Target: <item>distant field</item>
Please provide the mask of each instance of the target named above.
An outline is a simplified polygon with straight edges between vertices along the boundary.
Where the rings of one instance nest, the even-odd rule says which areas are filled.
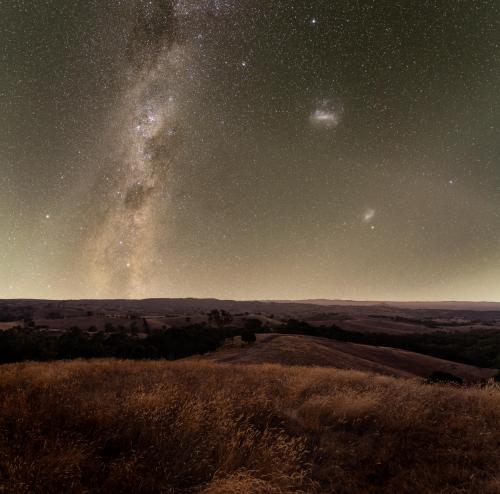
[[[120,317],[122,318],[108,318],[104,316],[95,315],[91,316],[77,316],[54,319],[40,318],[35,320],[36,325],[43,326],[50,328],[67,330],[73,327],[77,327],[83,330],[87,330],[92,327],[96,328],[98,330],[103,330],[106,324],[111,324],[116,327],[121,326],[128,328],[132,321],[130,318]],[[140,319],[138,322],[142,324]]]
[[[343,329],[349,331],[376,333],[401,334],[418,333],[430,333],[437,330],[449,332],[465,332],[473,330],[478,330],[499,329],[499,326],[495,325],[486,326],[479,323],[464,322],[463,324],[456,322],[451,323],[450,319],[436,319],[428,322],[424,320],[416,323],[394,320],[389,320],[373,318],[354,318],[350,320],[334,321],[330,322],[337,325]]]
[[[423,334],[435,331],[454,332],[464,332],[474,330],[500,330],[500,304],[476,303],[387,303],[320,300],[316,301],[284,302],[242,301],[209,299],[148,299],[144,300],[74,300],[60,301],[38,300],[0,300],[0,322],[0,331],[16,326],[39,327],[62,331],[76,327],[87,332],[89,328],[103,330],[109,324],[122,331],[128,331],[134,320],[135,331],[142,331],[202,324],[213,326],[208,319],[209,312],[215,309],[228,311],[233,319],[228,325],[237,328],[243,328],[249,318],[259,320],[264,327],[271,329],[278,328],[290,319],[304,321],[315,327],[335,325],[345,330],[367,333],[383,333],[399,335],[415,333]]]
[[[343,321],[338,323],[338,326],[346,330],[364,332],[381,332],[394,334],[405,333],[421,333],[434,331],[436,330],[423,324],[419,324],[397,321],[385,320],[370,318],[360,318],[356,319]]]
[[[0,372],[0,491],[11,493],[136,493],[271,494],[288,493],[399,494],[403,493],[492,494],[500,492],[500,428],[500,387],[490,386],[482,389],[419,384],[415,381],[327,368],[290,367],[274,365],[225,365],[204,361],[167,362],[163,361],[141,362],[97,360],[3,365]]]

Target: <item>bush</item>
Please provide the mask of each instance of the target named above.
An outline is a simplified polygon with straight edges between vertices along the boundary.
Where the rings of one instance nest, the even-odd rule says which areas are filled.
[[[442,371],[433,371],[429,376],[426,381],[428,383],[439,383],[454,384],[463,385],[464,383],[463,379],[450,373]]]
[[[241,338],[242,342],[249,344],[256,342],[256,336],[254,332],[246,330],[242,333]]]

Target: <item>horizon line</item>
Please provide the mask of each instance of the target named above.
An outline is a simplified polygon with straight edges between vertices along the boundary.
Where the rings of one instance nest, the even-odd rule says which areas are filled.
[[[499,304],[500,300],[456,300],[452,299],[426,300],[421,299],[417,300],[401,299],[348,299],[323,297],[288,299],[284,298],[268,299],[254,299],[250,298],[246,299],[232,298],[204,297],[194,297],[190,296],[182,297],[173,297],[160,296],[156,297],[145,297],[141,298],[121,297],[105,297],[101,298],[93,297],[69,298],[48,298],[26,297],[13,297],[15,298],[0,297],[0,301],[114,301],[118,300],[129,301],[168,300],[216,300],[221,301],[244,302],[279,303],[305,303],[317,301],[334,302],[387,304],[396,303],[410,303],[414,304],[423,303],[448,303],[495,304]]]

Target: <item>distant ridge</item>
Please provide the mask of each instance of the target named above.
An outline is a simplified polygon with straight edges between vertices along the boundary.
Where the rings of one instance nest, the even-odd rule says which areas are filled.
[[[174,311],[193,310],[204,311],[216,308],[233,311],[264,312],[286,312],[297,313],[314,310],[323,311],[327,308],[340,307],[356,309],[367,311],[371,307],[385,311],[392,311],[400,309],[427,310],[494,312],[500,311],[500,302],[443,301],[367,301],[328,299],[272,300],[233,300],[210,298],[189,298],[156,298],[134,299],[84,299],[62,300],[24,299],[0,299],[0,304],[9,304],[15,306],[30,304],[36,306],[48,304],[63,306],[90,307],[105,309],[161,311],[167,310]]]
[[[429,309],[452,310],[474,310],[481,311],[485,310],[492,311],[496,311],[500,310],[500,302],[480,301],[476,302],[470,301],[364,301],[337,299],[305,299],[303,300],[271,300],[268,302],[283,303],[291,303],[306,304],[320,306],[355,306],[359,307],[380,306],[415,309]]]

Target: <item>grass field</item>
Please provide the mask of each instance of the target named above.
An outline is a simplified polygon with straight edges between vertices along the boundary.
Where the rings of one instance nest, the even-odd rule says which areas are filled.
[[[359,344],[303,335],[271,334],[258,334],[256,343],[252,345],[241,345],[239,338],[215,352],[197,358],[214,360],[222,363],[251,364],[274,363],[285,365],[318,366],[328,366],[343,369],[354,369],[366,372],[411,378],[416,377],[426,378],[434,371],[446,372],[460,377],[469,383],[477,383],[492,377],[499,372],[495,369],[484,369],[417,353],[405,351],[400,349]]]
[[[227,365],[200,361],[168,362],[138,362],[107,360],[12,364],[0,368],[0,491],[12,493],[70,493],[99,492],[241,494],[318,492],[331,493],[500,493],[500,389],[496,386],[462,388],[439,385],[425,385],[416,381],[371,375],[356,371],[271,365]]]

